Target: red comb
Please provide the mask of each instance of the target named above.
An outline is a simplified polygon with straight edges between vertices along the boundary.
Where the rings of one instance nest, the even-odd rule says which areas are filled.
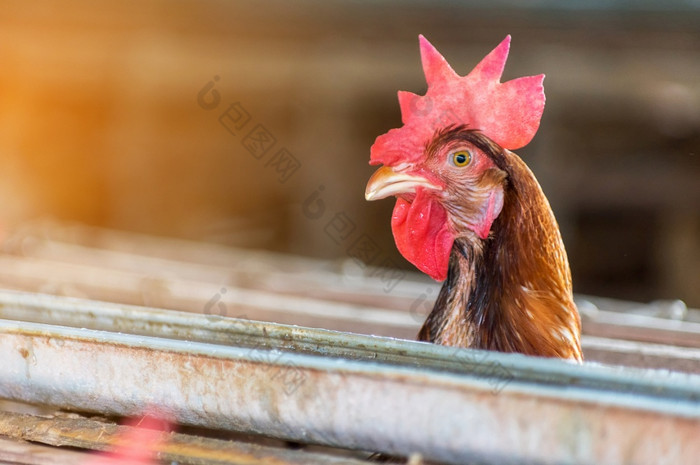
[[[404,126],[378,137],[371,149],[371,164],[392,165],[405,162],[417,162],[422,159],[425,146],[437,130],[450,125],[465,125],[472,129],[477,129],[504,148],[514,150],[528,144],[537,131],[544,108],[545,98],[542,84],[545,75],[524,77],[501,83],[500,81],[510,46],[509,35],[466,76],[459,76],[450,66],[441,54],[421,35],[419,38],[423,68],[428,86],[426,96],[400,91],[398,95]]]

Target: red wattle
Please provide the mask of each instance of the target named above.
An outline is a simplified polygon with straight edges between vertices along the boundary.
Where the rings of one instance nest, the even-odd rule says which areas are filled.
[[[422,189],[418,189],[415,199],[411,202],[399,198],[395,206],[392,217],[392,230],[398,250],[405,258],[419,269],[437,281],[446,280],[450,254],[455,237],[449,230],[446,210],[434,199],[429,197]]]

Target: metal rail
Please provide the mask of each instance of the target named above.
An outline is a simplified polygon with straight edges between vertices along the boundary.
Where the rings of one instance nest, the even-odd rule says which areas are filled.
[[[154,405],[182,424],[261,434],[287,440],[403,455],[417,452],[429,459],[459,464],[482,460],[500,463],[693,463],[700,454],[700,376],[686,374],[577,364],[518,355],[465,350],[420,343],[289,326],[4,291],[0,295],[0,397],[104,414],[135,415]]]
[[[26,256],[0,255],[0,285],[30,291],[48,290],[60,293],[83,295],[100,300],[108,300],[205,313],[214,298],[218,300],[210,311],[246,318],[413,339],[438,290],[433,285],[407,280],[389,294],[383,291],[374,278],[350,278],[329,270],[329,262],[310,264],[308,260],[300,260],[300,274],[287,271],[264,272],[271,257],[262,253],[242,252],[243,258],[235,259],[232,249],[226,249],[233,265],[228,268],[129,253],[55,242],[30,235],[7,243],[5,248],[21,252]],[[627,305],[631,311],[648,313],[641,315],[597,309],[623,305],[604,299],[581,297],[577,300],[582,311],[584,336],[583,345],[585,357],[595,360],[639,366],[642,360],[624,348],[617,350],[611,338],[650,343],[647,351],[656,353],[650,367],[665,367],[700,372],[699,359],[681,351],[665,350],[663,344],[700,348],[700,322],[650,316],[655,306]],[[198,248],[190,244],[190,252],[184,254],[193,258],[206,259],[197,255],[207,251],[211,246]],[[242,270],[241,263],[257,263],[256,270]],[[170,249],[161,243],[157,253],[167,256]],[[696,318],[697,310],[686,310],[687,317]],[[177,250],[182,254],[189,249],[184,246]],[[287,257],[282,266],[292,266]],[[600,337],[610,340],[601,344]]]
[[[161,238],[67,223],[29,223],[11,233],[0,244],[5,253],[55,264],[72,264],[79,268],[107,268],[116,271],[176,279],[205,282],[271,291],[284,294],[312,295],[316,298],[345,303],[349,302],[405,311],[420,298],[432,300],[440,286],[420,273],[407,272],[391,282],[392,287],[388,290],[379,270],[369,267],[361,269],[350,259],[329,261],[256,250],[239,249],[225,246],[170,238]],[[687,309],[681,301],[646,304],[621,301],[607,298],[579,295],[576,300],[591,310],[585,315],[594,320],[599,309],[608,312],[639,313],[653,317],[674,316],[673,319],[700,322],[700,309]]]
[[[304,451],[239,441],[224,440],[171,432],[156,433],[151,445],[154,457],[162,461],[170,463],[198,465],[222,465],[226,464],[247,465],[337,465],[368,465],[367,461],[315,452]],[[48,418],[0,411],[0,436],[60,447],[67,447],[95,451],[109,451],[127,437],[140,433],[134,431],[134,426],[119,425],[87,418],[57,417]],[[87,462],[88,455],[71,453],[65,458],[72,458],[71,465]],[[43,455],[51,455],[53,465],[57,450],[44,450]],[[0,463],[2,463],[4,444],[0,441]],[[124,461],[116,460],[107,462],[116,465],[124,465]],[[26,461],[27,455],[26,450],[22,456]],[[45,460],[38,463],[50,463]],[[101,458],[101,464],[106,461]],[[23,461],[18,463],[27,464]]]
[[[73,465],[80,464],[88,458],[86,455],[80,452],[58,449],[39,444],[26,443],[0,437],[0,464],[5,465]],[[116,459],[112,460],[106,458],[102,465],[120,465]]]

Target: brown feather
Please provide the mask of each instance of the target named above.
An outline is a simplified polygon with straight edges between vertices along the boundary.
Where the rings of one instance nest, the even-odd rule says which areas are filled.
[[[555,218],[548,202],[533,174],[517,155],[500,147],[479,132],[459,127],[438,134],[432,145],[439,145],[456,138],[474,144],[493,160],[497,168],[486,171],[480,184],[504,183],[504,203],[502,211],[493,224],[490,237],[483,241],[467,230],[455,242],[450,259],[448,275],[432,311],[419,334],[419,339],[447,345],[583,360],[580,345],[580,319],[573,300],[571,277],[567,256]]]

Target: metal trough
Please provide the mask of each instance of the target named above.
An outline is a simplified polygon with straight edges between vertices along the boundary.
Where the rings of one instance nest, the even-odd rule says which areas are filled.
[[[13,292],[0,292],[0,398],[105,414],[134,415],[152,407],[179,423],[265,435],[281,439],[402,455],[418,452],[428,459],[450,463],[599,463],[622,464],[694,463],[700,455],[700,378],[696,375],[562,362],[519,355],[465,350],[392,339],[186,313]]]

